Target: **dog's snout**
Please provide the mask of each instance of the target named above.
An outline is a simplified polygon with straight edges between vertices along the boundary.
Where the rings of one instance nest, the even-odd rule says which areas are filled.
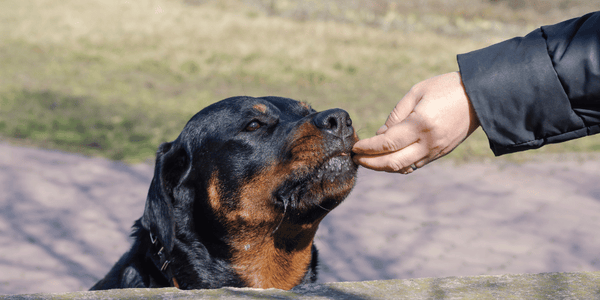
[[[316,126],[318,128],[324,131],[342,138],[352,135],[354,133],[352,125],[352,121],[348,113],[341,109],[331,109],[319,113],[313,118],[313,122]]]

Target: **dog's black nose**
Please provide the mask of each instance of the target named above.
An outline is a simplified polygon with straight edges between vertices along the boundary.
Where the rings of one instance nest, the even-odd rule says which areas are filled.
[[[324,131],[342,138],[348,137],[354,133],[352,125],[352,121],[348,113],[341,109],[331,109],[316,114],[313,119],[313,123],[319,128]]]

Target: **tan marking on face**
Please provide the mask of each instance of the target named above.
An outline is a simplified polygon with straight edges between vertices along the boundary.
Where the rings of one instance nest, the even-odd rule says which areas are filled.
[[[309,110],[311,110],[312,109],[310,105],[307,102],[301,101],[298,103],[303,107]]]
[[[323,141],[324,137],[322,132],[310,122],[306,122],[298,128],[294,134],[293,141],[291,147],[291,154],[294,159],[292,165],[291,170],[294,171],[305,169],[309,172],[310,162],[316,162],[323,158],[324,154],[323,149],[324,148]]]
[[[254,109],[262,113],[266,113],[267,108],[266,105],[262,104],[257,104],[253,106]]]
[[[213,210],[213,211],[217,212],[220,211],[222,198],[221,188],[220,183],[218,179],[218,172],[214,171],[209,180],[208,189],[208,200],[209,204]]]

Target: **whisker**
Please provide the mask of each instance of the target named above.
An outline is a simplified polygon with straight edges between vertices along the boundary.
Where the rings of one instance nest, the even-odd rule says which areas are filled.
[[[326,211],[331,212],[331,209],[324,208],[324,207],[319,204],[316,205]]]
[[[271,235],[274,235],[277,230],[279,229],[285,218],[287,210],[288,204],[286,203],[284,203],[284,211],[281,219],[279,223],[276,227],[272,232]]]

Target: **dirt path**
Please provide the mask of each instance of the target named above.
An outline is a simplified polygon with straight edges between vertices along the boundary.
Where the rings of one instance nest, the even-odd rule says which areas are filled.
[[[426,167],[409,176],[373,172],[361,168],[359,181],[351,196],[324,220],[318,232],[316,242],[321,254],[321,281],[345,281],[419,277],[436,277],[489,274],[600,270],[600,159],[554,159],[517,165],[504,162],[463,164],[456,166],[442,161]],[[97,158],[90,158],[60,152],[13,146],[0,142],[0,294],[86,290],[105,274],[112,265],[129,247],[129,230],[134,220],[141,216],[153,168],[150,164],[132,166]]]

